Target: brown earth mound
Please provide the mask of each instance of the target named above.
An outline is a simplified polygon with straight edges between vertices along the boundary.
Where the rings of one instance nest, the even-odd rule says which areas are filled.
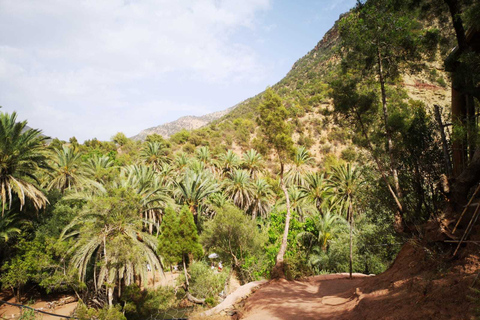
[[[424,246],[412,241],[404,245],[393,264],[386,272],[374,277],[349,279],[339,278],[335,275],[311,277],[304,281],[272,281],[260,289],[245,301],[242,319],[252,320],[257,319],[378,319],[473,319],[474,304],[469,298],[473,293],[470,287],[475,280],[480,267],[479,248],[471,245],[463,250],[461,256],[455,260],[450,258],[451,254],[441,256]]]

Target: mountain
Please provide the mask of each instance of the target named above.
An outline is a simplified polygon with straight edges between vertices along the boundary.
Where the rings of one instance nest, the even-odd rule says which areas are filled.
[[[342,48],[338,24],[346,15],[342,15],[340,18],[311,51],[294,63],[289,73],[276,84],[271,87],[281,98],[290,115],[289,120],[292,126],[294,143],[307,147],[319,166],[325,164],[331,158],[349,158],[360,150],[352,144],[352,128],[348,125],[339,125],[333,110],[333,104],[330,94],[331,89],[328,84],[339,72]],[[219,154],[230,148],[238,154],[252,148],[261,151],[265,143],[258,137],[258,129],[255,121],[257,108],[262,101],[264,92],[262,92],[238,104],[222,117],[203,127],[190,132],[188,139],[173,145],[174,149],[190,152],[200,145],[209,146],[213,154]],[[403,101],[410,99],[420,101],[427,107],[428,112],[432,111],[434,105],[445,106],[451,101],[451,94],[448,82],[449,76],[443,69],[444,52],[439,52],[434,60],[424,60],[424,66],[421,72],[402,74],[395,87],[404,92]],[[441,50],[448,51],[449,45],[445,45]]]
[[[174,121],[170,122],[154,127],[146,129],[137,134],[130,139],[137,140],[144,140],[149,135],[154,134],[158,134],[164,137],[164,138],[168,138],[175,133],[183,129],[188,130],[193,130],[198,129],[222,117],[232,111],[236,106],[231,107],[225,110],[214,112],[206,115],[200,116],[185,116],[178,119]]]

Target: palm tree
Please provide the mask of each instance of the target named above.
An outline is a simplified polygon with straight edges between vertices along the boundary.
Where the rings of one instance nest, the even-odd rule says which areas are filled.
[[[140,196],[140,202],[142,209],[142,216],[150,234],[152,234],[154,225],[159,232],[159,230],[162,214],[164,210],[170,202],[170,184],[165,182],[165,178],[157,174],[152,167],[144,165],[133,165],[123,168],[118,185],[126,189],[132,189],[136,194]]]
[[[196,157],[199,161],[205,163],[203,164],[207,165],[210,163],[211,159],[211,154],[208,146],[201,146],[196,149]]]
[[[0,244],[3,240],[4,243],[8,242],[9,239],[16,234],[20,234],[22,232],[21,231],[20,227],[22,223],[25,223],[19,217],[18,213],[15,213],[11,211],[8,211],[0,220]]]
[[[183,171],[188,166],[189,160],[186,154],[184,153],[179,153],[181,154],[177,154],[174,161],[175,161],[175,166],[177,167],[178,171]]]
[[[228,178],[224,180],[224,191],[227,196],[231,199],[236,206],[244,210],[246,210],[250,205],[253,199],[253,188],[249,174],[244,170],[235,169],[231,173]]]
[[[2,216],[3,216],[6,204],[11,209],[12,199],[12,193],[17,195],[20,202],[20,210],[24,207],[26,198],[29,199],[37,210],[44,208],[48,202],[47,198],[38,188],[35,184],[39,183],[37,176],[41,170],[48,168],[44,144],[47,138],[41,135],[41,131],[34,129],[25,130],[27,122],[16,122],[17,115],[14,111],[11,115],[4,113],[0,113],[0,188],[2,204]]]
[[[323,204],[327,202],[327,204],[331,196],[331,187],[328,182],[323,173],[314,172],[316,173],[307,173],[305,177],[305,185],[301,188],[304,192],[308,200],[316,206],[317,210],[321,213]]]
[[[339,231],[346,222],[345,220],[338,215],[333,213],[329,210],[327,210],[323,215],[319,214],[312,216],[312,219],[316,232],[314,233],[307,231],[302,232],[297,235],[297,241],[306,246],[310,248],[317,244],[325,253],[328,248],[328,242],[334,237],[335,233]]]
[[[113,294],[116,287],[120,297],[122,284],[129,285],[134,283],[137,276],[145,284],[147,280],[147,263],[154,269],[162,270],[162,266],[159,258],[156,253],[157,247],[157,238],[142,232],[142,222],[138,219],[138,215],[141,210],[139,203],[139,196],[128,192],[123,189],[112,190],[108,196],[96,198],[88,203],[80,214],[63,230],[60,239],[65,240],[73,238],[72,245],[68,252],[71,267],[77,269],[80,281],[85,282],[87,270],[93,269],[95,289],[105,285],[108,297],[109,306],[113,306]]]
[[[288,188],[288,192],[290,200],[291,207],[293,211],[297,213],[299,216],[299,220],[303,222],[306,214],[311,212],[312,211],[312,207],[311,203],[307,202],[306,199],[306,193],[301,189],[294,185]]]
[[[267,214],[269,211],[271,206],[271,202],[274,195],[274,193],[270,185],[265,180],[260,178],[254,180],[252,185],[253,189],[252,196],[252,201],[250,205],[249,210],[252,216],[252,219],[256,219],[257,216],[261,216],[262,218],[266,218]]]
[[[240,163],[240,159],[232,150],[228,150],[226,153],[222,154],[219,156],[218,165],[224,175],[227,175],[234,170],[238,168]]]
[[[245,152],[242,156],[242,168],[246,169],[249,173],[252,179],[256,178],[263,168],[263,160],[261,155],[254,149],[250,149]]]
[[[346,215],[346,219],[349,223],[350,227],[350,264],[349,266],[350,278],[352,278],[353,260],[353,240],[352,235],[353,231],[354,213],[355,203],[360,189],[364,182],[361,171],[349,163],[344,165],[340,165],[332,168],[333,171],[329,181],[334,189],[335,193],[334,204],[338,209],[338,210]]]
[[[93,180],[103,184],[107,182],[110,171],[114,168],[114,161],[107,156],[101,156],[97,154],[87,160],[85,164],[85,172],[88,177]]]
[[[212,179],[211,175],[204,172],[202,173],[196,173],[190,170],[188,170],[179,181],[175,181],[174,183],[176,187],[175,194],[179,202],[188,206],[191,213],[193,214],[196,225],[198,226],[198,210],[200,206],[207,198],[209,196],[219,191],[219,185]]]
[[[308,169],[308,166],[314,162],[314,158],[310,156],[310,154],[305,147],[301,146],[301,147],[296,148],[295,153],[293,160],[293,165],[287,173],[286,178],[286,183],[291,185],[302,186],[306,185],[304,177]]]
[[[167,158],[167,154],[166,147],[163,143],[159,142],[146,142],[140,153],[140,158],[148,165],[152,165],[155,171],[159,171],[162,164],[166,162],[168,163],[169,159]]]
[[[56,149],[52,160],[52,166],[53,170],[51,174],[52,179],[50,181],[47,185],[47,189],[51,190],[54,188],[59,190],[63,193],[67,190],[73,189],[74,190],[79,190],[88,185],[97,185],[99,188],[99,184],[87,178],[87,173],[81,158],[81,153],[77,151],[77,149],[66,146],[62,146],[62,149]]]

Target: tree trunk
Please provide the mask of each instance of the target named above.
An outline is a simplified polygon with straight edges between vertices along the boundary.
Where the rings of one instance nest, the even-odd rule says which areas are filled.
[[[353,279],[353,274],[352,276],[353,270],[353,239],[352,235],[353,223],[353,213],[351,204],[349,204],[348,210],[348,214],[350,217],[350,228],[349,232],[350,242],[350,254],[349,269],[350,279]]]
[[[286,198],[286,203],[287,211],[285,225],[281,246],[279,251],[276,257],[276,262],[271,274],[271,278],[278,279],[278,278],[285,279],[284,260],[284,256],[286,252],[288,241],[289,226],[291,217],[290,202],[288,192],[285,185],[283,176],[284,172],[284,166],[283,161],[280,161],[281,168],[280,175],[280,186],[283,191]]]
[[[182,260],[183,260],[183,264],[185,277],[186,291],[188,291],[189,285],[188,278],[187,267],[186,269],[185,255],[183,255]]]
[[[368,134],[358,111],[355,107],[353,107],[362,132],[367,142],[367,145],[381,175],[382,179],[385,183],[397,206],[398,211],[397,209],[394,213],[394,228],[397,233],[403,233],[404,228],[403,225],[403,207],[398,198],[396,194],[392,188],[387,178],[386,171],[383,166],[379,159],[375,155],[373,147]]]
[[[448,144],[446,137],[443,123],[440,111],[440,107],[438,105],[434,105],[435,117],[438,124],[438,127],[442,142],[442,147],[445,165],[447,176],[450,177],[452,176],[452,165],[451,163],[449,151]]]
[[[393,154],[393,150],[392,135],[388,125],[388,113],[386,95],[385,82],[383,68],[382,57],[379,44],[377,43],[378,72],[381,89],[382,104],[383,114],[384,119],[385,131],[387,138],[387,151],[389,155],[394,186],[397,199],[400,202],[402,198],[402,194],[399,182],[398,174],[397,165],[395,158]],[[403,233],[404,229],[403,218],[403,210],[399,210],[395,215],[395,230],[399,233]]]

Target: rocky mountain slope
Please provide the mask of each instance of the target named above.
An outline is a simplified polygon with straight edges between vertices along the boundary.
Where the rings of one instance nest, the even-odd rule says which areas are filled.
[[[183,129],[188,130],[194,130],[202,127],[222,117],[228,113],[235,108],[235,106],[222,111],[215,112],[202,116],[185,116],[178,119],[174,121],[170,122],[154,127],[146,129],[142,131],[138,134],[132,137],[132,139],[137,140],[144,140],[148,135],[155,134],[159,134],[165,138],[169,138],[173,134]]]
[[[337,21],[312,50],[296,62],[289,73],[271,88],[281,97],[290,115],[290,121],[294,130],[293,139],[299,145],[305,146],[314,157],[318,165],[322,165],[328,158],[343,156],[347,157],[355,152],[351,140],[351,128],[345,125],[341,126],[336,122],[335,116],[332,112],[333,106],[330,96],[330,88],[328,84],[338,71],[342,50]],[[261,139],[257,139],[258,132],[255,120],[257,107],[262,102],[263,92],[257,95],[242,102],[222,117],[199,129],[192,131],[188,139],[175,147],[184,151],[190,152],[200,145],[208,145],[214,154],[219,154],[228,149],[232,149],[239,154],[251,147],[261,151],[262,143]],[[442,107],[449,105],[451,98],[448,75],[443,69],[444,52],[439,52],[434,60],[425,61],[424,66],[421,72],[403,74],[397,86],[405,92],[404,102],[409,99],[422,101],[429,112],[433,112],[433,106],[438,105]],[[444,49],[450,47],[446,45]]]

